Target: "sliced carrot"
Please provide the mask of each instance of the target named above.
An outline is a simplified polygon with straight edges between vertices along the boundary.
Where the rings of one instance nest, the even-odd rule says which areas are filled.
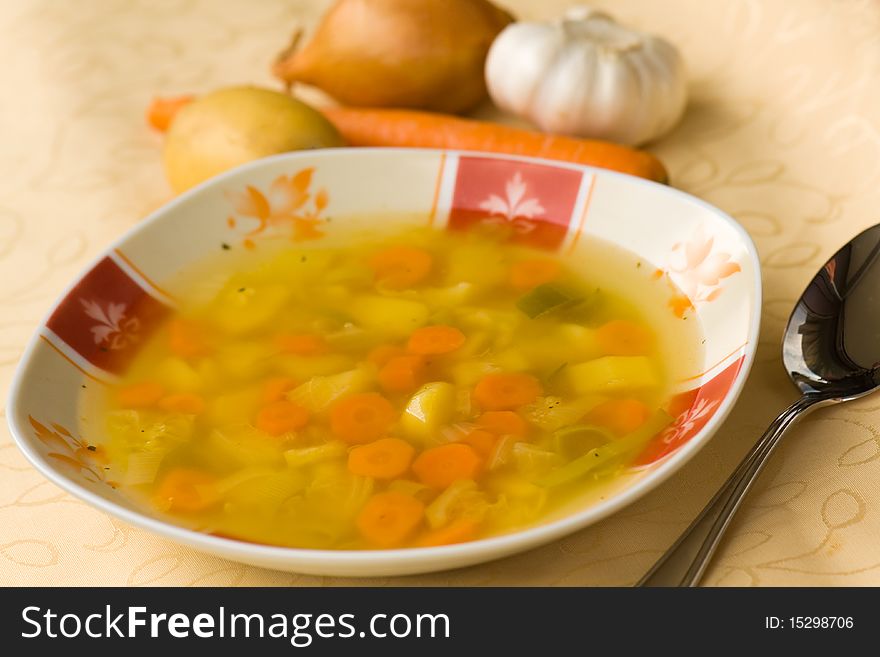
[[[391,288],[398,289],[404,289],[414,286],[426,278],[432,269],[433,259],[430,253],[422,249],[405,246],[393,246],[385,249],[373,255],[369,260],[369,265],[374,269],[377,281]]]
[[[466,479],[474,479],[479,472],[481,460],[475,449],[469,445],[460,443],[451,443],[425,450],[414,461],[412,467],[413,471],[421,482],[433,488],[444,489],[457,480]]]
[[[477,522],[466,518],[462,518],[440,528],[426,532],[420,537],[416,544],[418,547],[426,547],[455,544],[475,540],[479,526]]]
[[[636,399],[612,399],[601,403],[590,411],[585,419],[589,422],[606,427],[619,436],[625,435],[634,431],[640,427],[650,418],[652,411],[647,405]]]
[[[433,325],[416,329],[411,335],[407,344],[407,349],[412,353],[424,355],[438,355],[453,352],[462,346],[466,339],[464,334],[457,328],[443,325]]]
[[[363,537],[370,543],[379,547],[388,548],[400,545],[414,533],[423,520],[424,512],[424,504],[412,496],[396,491],[387,491],[374,494],[366,503],[356,519],[356,526]]]
[[[261,401],[265,404],[283,400],[286,392],[294,388],[299,384],[296,380],[290,377],[282,376],[269,378],[263,385],[261,396]]]
[[[668,175],[662,162],[648,152],[606,141],[558,136],[491,122],[460,118],[442,114],[398,109],[382,109],[339,107],[327,107],[320,110],[334,124],[349,146],[384,146],[434,148],[506,153],[546,158],[602,167],[662,182],[668,182]]]
[[[372,363],[379,367],[383,367],[392,357],[404,355],[406,352],[401,346],[390,344],[385,344],[374,347],[368,354],[366,358],[368,362]]]
[[[309,420],[309,413],[307,409],[291,401],[283,400],[269,403],[258,411],[255,422],[256,428],[273,436],[278,436],[286,433],[295,431],[305,426]]]
[[[205,409],[206,405],[204,400],[200,395],[193,393],[179,393],[162,397],[158,402],[158,407],[163,411],[195,415],[202,413]]]
[[[175,97],[158,97],[153,100],[150,105],[147,112],[147,120],[150,125],[157,130],[163,132],[167,131],[177,113],[185,106],[193,101],[195,97],[191,95],[184,95]]]
[[[537,258],[519,261],[513,264],[510,269],[509,280],[511,286],[519,290],[528,290],[557,279],[561,272],[561,266],[558,261],[547,258]]]
[[[650,353],[653,343],[652,334],[647,328],[637,323],[627,320],[613,320],[596,329],[595,336],[596,341],[603,354],[617,356],[636,356]]]
[[[169,324],[169,348],[174,354],[183,358],[192,358],[204,355],[211,351],[205,339],[204,332],[200,325],[190,320],[178,318],[173,320]]]
[[[313,356],[325,354],[329,350],[325,341],[321,336],[312,334],[282,334],[275,337],[275,345],[282,353],[303,356]]]
[[[356,446],[350,451],[348,459],[348,470],[355,475],[380,479],[393,479],[402,475],[408,470],[415,453],[414,447],[406,441],[398,438],[384,438],[367,444]]]
[[[341,439],[351,444],[366,443],[379,439],[385,433],[395,419],[395,411],[390,402],[382,396],[376,393],[357,393],[348,396],[334,403],[330,410],[330,421],[331,431]]]
[[[117,393],[117,401],[120,406],[127,408],[143,408],[155,405],[165,393],[163,386],[158,383],[149,381],[130,385],[120,388]]]
[[[482,429],[475,429],[467,434],[461,442],[471,446],[484,459],[490,456],[494,449],[499,439],[498,435]]]
[[[487,431],[493,432],[498,435],[505,435],[524,436],[527,432],[528,428],[524,419],[519,415],[512,411],[487,411],[478,417],[476,421],[478,425]]]
[[[391,357],[380,370],[378,374],[378,381],[383,390],[387,392],[398,392],[402,393],[415,391],[424,381],[425,363],[423,356],[413,355]]]
[[[206,472],[192,468],[178,468],[167,473],[158,486],[153,496],[154,504],[162,510],[189,513],[201,511],[210,507],[218,500],[211,490],[212,485],[216,483],[216,479]]]
[[[483,409],[492,411],[499,410],[510,410],[532,402],[542,393],[541,385],[535,377],[522,373],[492,373],[484,376],[477,384],[474,389],[473,397]]]

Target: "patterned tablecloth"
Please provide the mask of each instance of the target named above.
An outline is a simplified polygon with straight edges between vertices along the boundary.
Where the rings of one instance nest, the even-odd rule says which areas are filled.
[[[780,337],[790,308],[814,270],[850,236],[880,219],[880,4],[871,0],[616,0],[599,2],[626,22],[667,36],[681,46],[690,67],[691,101],[682,125],[654,148],[670,167],[674,184],[719,206],[739,220],[756,240],[764,270],[764,317],[757,361],[746,390],[729,421],[705,449],[663,487],[613,517],[565,539],[519,556],[462,570],[400,579],[352,580],[300,576],[259,569],[206,556],[121,523],[62,492],[31,468],[14,445],[4,424],[0,430],[0,585],[287,585],[291,584],[440,585],[612,585],[632,583],[685,527],[772,418],[796,395],[780,364]],[[153,94],[203,90],[243,82],[272,84],[267,64],[299,21],[312,25],[327,3],[313,0],[99,0],[72,2],[8,0],[0,4],[0,60],[6,61],[0,119],[0,384],[4,397],[24,343],[61,289],[109,242],[171,196],[158,163],[159,138],[144,127],[143,111]],[[733,524],[706,578],[709,585],[879,585],[880,577],[880,402],[877,397],[813,414],[784,443]],[[558,15],[567,3],[559,0],[503,0],[523,19]]]

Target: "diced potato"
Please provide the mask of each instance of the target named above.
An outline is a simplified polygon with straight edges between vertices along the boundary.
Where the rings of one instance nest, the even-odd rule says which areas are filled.
[[[201,390],[203,383],[201,376],[191,365],[181,358],[169,357],[162,360],[156,368],[156,379],[168,390],[174,392],[195,392]]]
[[[289,467],[301,468],[325,461],[330,460],[343,458],[347,452],[347,448],[345,444],[336,441],[332,441],[324,444],[307,447],[291,449],[284,452],[284,457]]]
[[[359,368],[328,376],[316,376],[286,394],[289,400],[299,403],[313,413],[321,413],[328,409],[333,402],[346,395],[369,390],[373,383],[373,376],[369,369]]]
[[[313,377],[334,375],[349,370],[354,366],[355,362],[351,357],[343,354],[328,354],[319,356],[307,356],[285,355],[276,357],[273,361],[276,367],[286,375],[298,380],[306,380]]]
[[[498,371],[499,367],[495,364],[487,361],[479,360],[467,360],[457,362],[451,366],[451,375],[455,384],[462,387],[471,387],[487,374]]]
[[[365,295],[357,298],[353,301],[351,309],[352,315],[362,328],[375,330],[384,334],[399,337],[407,336],[414,330],[424,325],[427,321],[429,313],[427,306],[422,303],[408,299],[373,295]]]
[[[566,354],[574,361],[596,358],[601,354],[598,344],[595,337],[595,331],[582,325],[573,323],[562,323],[557,329],[557,333],[560,339],[565,345]]]
[[[252,386],[234,391],[217,397],[209,404],[206,417],[211,424],[217,426],[244,424],[252,422],[260,404],[262,392],[259,387]]]
[[[216,359],[219,366],[224,373],[235,378],[248,379],[264,374],[270,367],[274,353],[272,347],[264,342],[242,342],[232,343],[224,347],[217,355]]]
[[[284,306],[290,296],[290,291],[286,286],[278,284],[270,284],[259,286],[242,285],[230,283],[214,304],[210,316],[216,326],[225,332],[234,335],[242,335],[266,325]]]
[[[433,382],[424,385],[410,399],[400,421],[400,428],[407,436],[420,441],[426,441],[442,426],[451,422],[455,415],[457,404],[457,395],[455,387],[451,384],[446,382]]]
[[[506,276],[506,269],[501,251],[495,244],[489,243],[467,244],[460,246],[452,251],[449,258],[447,280],[452,284],[466,282],[482,287],[491,287],[502,283]]]
[[[562,373],[562,377],[576,394],[586,395],[592,393],[622,392],[639,390],[657,386],[660,381],[651,361],[643,356],[626,357],[618,356],[607,356],[575,365],[568,366]]]
[[[345,350],[358,350],[367,351],[381,341],[374,330],[369,331],[350,323],[342,325],[342,328],[325,335],[326,342],[334,349]]]
[[[469,282],[459,282],[443,288],[432,288],[424,290],[423,294],[426,301],[433,306],[438,307],[457,307],[472,300],[476,292],[476,286]]]

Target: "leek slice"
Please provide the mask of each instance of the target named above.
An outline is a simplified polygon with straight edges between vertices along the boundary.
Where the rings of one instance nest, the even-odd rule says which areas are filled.
[[[530,318],[534,319],[545,315],[551,312],[571,307],[581,302],[583,298],[569,290],[556,284],[546,283],[535,287],[517,300],[515,306]]]
[[[660,409],[637,430],[619,439],[591,450],[582,456],[555,470],[534,483],[546,487],[551,487],[569,483],[582,477],[600,466],[606,465],[617,458],[632,455],[645,446],[647,442],[670,424],[673,419]]]

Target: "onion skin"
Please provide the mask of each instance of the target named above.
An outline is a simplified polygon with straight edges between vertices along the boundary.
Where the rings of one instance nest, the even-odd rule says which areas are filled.
[[[353,106],[413,108],[458,114],[473,108],[488,96],[484,76],[485,57],[495,37],[514,17],[485,0],[338,0],[327,12],[308,45],[297,49],[300,34],[294,35],[294,43],[280,54],[273,67],[273,73],[288,85],[299,82],[318,87],[342,103]]]

